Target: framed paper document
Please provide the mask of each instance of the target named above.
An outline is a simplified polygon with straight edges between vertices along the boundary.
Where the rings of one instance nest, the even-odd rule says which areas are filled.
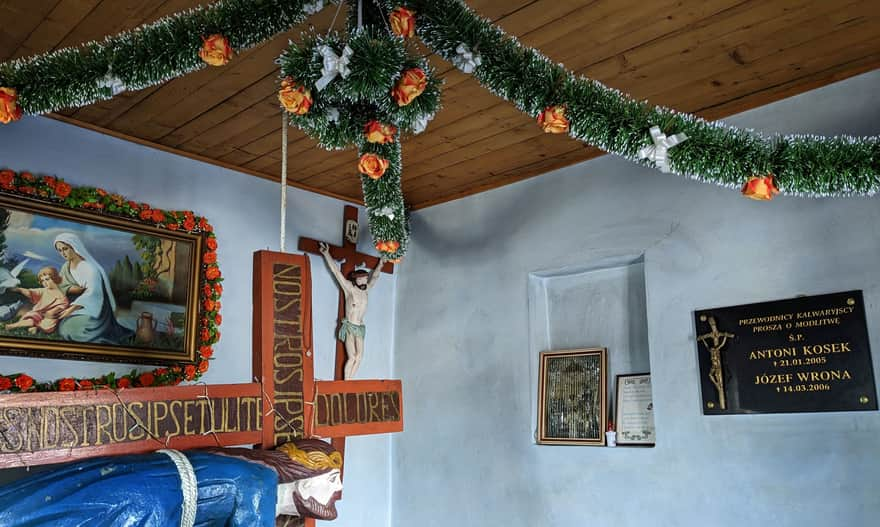
[[[637,374],[617,375],[616,380],[616,408],[615,417],[618,445],[655,446],[655,430],[653,412],[651,377],[649,373],[644,374]]]

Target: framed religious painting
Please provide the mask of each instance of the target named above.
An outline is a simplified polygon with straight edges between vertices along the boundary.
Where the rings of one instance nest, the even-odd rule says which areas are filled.
[[[617,375],[616,380],[615,405],[616,440],[618,446],[655,446],[655,428],[654,423],[651,376],[648,372],[642,374],[633,374]]]
[[[181,228],[169,229],[170,219],[161,211],[149,211],[150,221],[138,221],[104,213],[105,203],[97,198],[90,210],[81,210],[27,197],[0,195],[0,353],[54,358],[151,364],[167,364],[197,361],[200,287],[204,235]],[[140,209],[137,203],[120,201],[119,210]],[[155,221],[161,215],[161,227]]]
[[[607,381],[606,350],[602,348],[541,352],[539,360],[538,422],[537,443],[552,445],[590,445],[601,446],[605,444],[605,429],[607,406]]]

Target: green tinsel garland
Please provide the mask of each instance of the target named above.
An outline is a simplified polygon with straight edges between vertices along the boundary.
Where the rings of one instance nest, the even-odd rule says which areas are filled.
[[[578,76],[534,50],[523,46],[489,21],[478,16],[462,0],[408,0],[391,2],[393,6],[403,5],[416,11],[416,32],[426,44],[445,59],[452,61],[457,55],[456,48],[462,43],[481,54],[481,64],[473,73],[475,79],[492,92],[513,103],[523,112],[534,117],[549,106],[564,105],[570,123],[570,136],[648,167],[654,164],[636,157],[639,149],[652,143],[648,130],[655,125],[667,134],[685,133],[689,139],[669,150],[671,172],[738,189],[752,176],[774,174],[783,193],[823,196],[874,195],[880,188],[880,138],[843,136],[827,138],[807,135],[767,136],[741,130],[662,107],[653,107],[590,79]]]
[[[0,64],[0,86],[15,88],[18,93],[18,104],[26,114],[42,114],[66,108],[82,107],[114,96],[108,81],[112,78],[129,90],[137,90],[156,85],[205,67],[198,54],[203,43],[202,38],[214,34],[224,34],[235,51],[247,50],[305,21],[307,2],[302,0],[222,0],[205,7],[200,7],[164,18],[150,24],[108,38],[101,42],[93,42],[44,54]]]
[[[440,105],[440,82],[435,76],[426,59],[407,56],[404,38],[393,36],[384,20],[388,15],[374,5],[367,5],[364,14],[366,25],[357,28],[355,5],[350,9],[347,34],[308,35],[301,44],[291,44],[278,60],[281,67],[281,77],[309,90],[313,102],[306,113],[289,115],[290,121],[328,150],[356,147],[359,155],[372,153],[388,161],[389,165],[384,174],[376,180],[361,174],[362,187],[374,244],[378,250],[390,259],[400,258],[406,254],[409,236],[406,209],[401,187],[402,164],[400,142],[401,134],[418,132],[421,124],[436,113]],[[392,90],[405,72],[416,68],[421,69],[427,77],[425,90],[408,104],[400,107],[392,96]],[[322,75],[323,57],[321,51],[326,46],[341,57],[346,46],[351,50],[348,76],[338,75],[321,90],[315,87]],[[364,132],[365,126],[372,121],[394,126],[397,130],[392,142],[384,144],[367,142]],[[390,241],[400,243],[394,251],[386,249],[384,243]],[[357,165],[352,159],[352,174]]]
[[[784,193],[817,196],[874,195],[880,188],[880,139],[872,137],[763,136],[635,100],[596,81],[578,76],[519,42],[473,12],[462,0],[376,0],[364,2],[366,34],[380,35],[390,10],[401,5],[415,11],[417,35],[435,52],[454,63],[462,43],[482,60],[472,73],[478,82],[533,117],[554,104],[565,106],[572,137],[644,165],[653,167],[653,163],[637,157],[638,150],[653,143],[647,130],[658,125],[665,134],[685,133],[689,139],[668,151],[671,172],[737,189],[751,176],[773,174]],[[134,90],[156,85],[205,66],[197,54],[204,36],[222,33],[237,51],[247,49],[299,24],[318,2],[300,0],[221,0],[209,6],[174,15],[105,40],[0,64],[0,86],[17,89],[19,106],[29,115],[88,105],[112,97],[114,86]],[[432,77],[424,96],[409,106],[396,107],[381,91],[403,68],[426,65],[424,59],[409,59],[392,40],[360,41],[350,32],[358,63],[357,73],[346,82],[333,81],[327,96],[318,99],[312,116],[291,120],[329,149],[356,145],[361,152],[367,151],[360,128],[368,118],[384,119],[406,133],[435,112],[439,104],[439,83]],[[387,153],[394,161],[388,179],[363,182],[374,240],[397,239],[403,244],[396,256],[402,256],[408,234],[399,185],[400,169],[399,144]],[[302,75],[301,83],[313,83],[320,75],[320,61],[315,61],[313,44],[302,47],[300,57],[291,49],[282,59],[282,70]],[[328,118],[329,107],[322,99],[348,102],[338,108],[339,120]],[[378,213],[390,206],[396,219]],[[335,46],[343,43],[338,36],[328,38]],[[357,15],[349,9],[349,28]]]

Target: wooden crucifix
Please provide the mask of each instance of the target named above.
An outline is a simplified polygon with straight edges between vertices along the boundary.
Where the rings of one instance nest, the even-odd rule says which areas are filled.
[[[330,255],[335,261],[344,260],[340,272],[342,276],[346,276],[360,265],[364,265],[373,268],[379,264],[379,258],[368,254],[358,252],[356,246],[359,234],[358,211],[356,207],[347,205],[344,209],[342,245],[338,246],[328,243]],[[344,379],[344,371],[346,359],[346,349],[343,341],[336,339],[335,371],[334,376],[335,381]],[[307,253],[320,255],[320,244],[324,242],[310,238],[300,237],[298,245],[299,250]],[[344,294],[340,289],[338,307],[338,319],[342,320],[345,316],[345,298]],[[345,438],[333,438],[333,446],[344,455]],[[381,272],[392,274],[394,269],[394,264],[387,263],[382,267]]]

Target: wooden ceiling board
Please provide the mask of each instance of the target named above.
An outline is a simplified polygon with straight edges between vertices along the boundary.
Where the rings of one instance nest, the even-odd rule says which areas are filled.
[[[880,3],[873,0],[649,0],[470,0],[473,9],[567,68],[648,101],[716,119],[880,67]],[[287,44],[311,26],[322,32],[330,26],[336,7],[331,5],[301,26],[239,55],[227,67],[203,69],[183,78],[86,107],[59,112],[57,118],[112,135],[277,181],[281,162],[281,118],[276,97],[278,68],[273,62]],[[409,205],[418,208],[480,192],[600,155],[600,151],[564,136],[542,134],[531,116],[526,116],[429,51],[418,41],[411,45],[428,59],[445,81],[442,96],[443,108],[423,134],[403,139],[404,192]],[[200,0],[10,0],[0,4],[0,56],[4,59],[38,53],[103,37],[200,4]],[[325,152],[298,130],[290,128],[288,149],[291,184],[360,203],[361,193],[355,151]],[[342,27],[344,13],[335,25]]]

